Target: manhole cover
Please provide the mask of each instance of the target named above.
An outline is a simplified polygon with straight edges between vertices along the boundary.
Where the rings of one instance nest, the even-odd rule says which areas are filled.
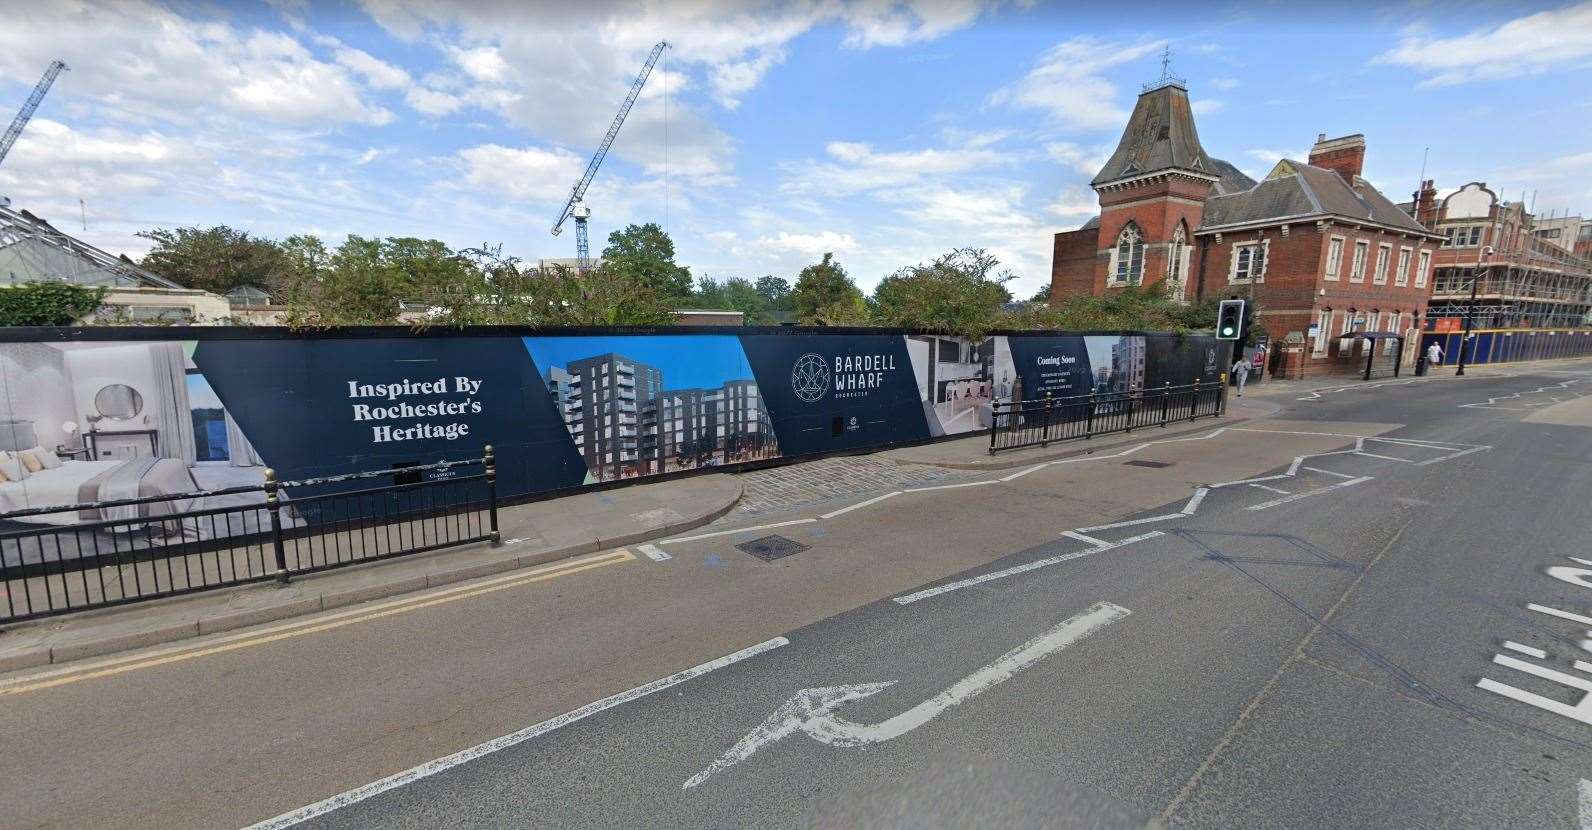
[[[770,561],[798,553],[807,550],[809,546],[778,535],[771,535],[749,541],[735,546],[739,549],[765,561]]]
[[[1144,460],[1134,460],[1125,463],[1125,465],[1152,468],[1163,468],[1172,466],[1172,462]]]

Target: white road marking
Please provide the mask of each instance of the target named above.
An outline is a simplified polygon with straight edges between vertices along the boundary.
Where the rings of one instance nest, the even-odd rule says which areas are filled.
[[[1517,409],[1519,408],[1495,406],[1499,401],[1519,399],[1524,395],[1541,393],[1553,389],[1568,389],[1569,385],[1580,382],[1580,377],[1556,384],[1543,386],[1532,390],[1519,391],[1509,395],[1491,397],[1485,402],[1457,405],[1461,408]],[[1543,403],[1525,403],[1527,408],[1548,405]]]
[[[999,482],[995,480],[980,480],[978,481],[966,482],[951,484],[938,485],[915,488],[906,488],[901,491],[904,493],[914,493],[950,489],[954,489],[975,486],[995,484]]]
[[[1481,688],[1522,703],[1587,724],[1592,726],[1592,681],[1553,670],[1506,655],[1498,654],[1493,659],[1494,663],[1585,692],[1575,705],[1568,704],[1483,677],[1476,685]],[[1592,666],[1582,661],[1575,661],[1575,668],[1582,671],[1592,671]]]
[[[1208,493],[1210,488],[1204,487],[1199,487],[1195,492],[1180,512],[1185,515],[1193,515]]]
[[[1491,449],[1491,447],[1475,447],[1445,456],[1426,460],[1420,462],[1416,462],[1416,466],[1426,466],[1460,457],[1466,455]]]
[[[1262,510],[1296,501],[1305,498],[1360,484],[1373,479],[1369,476],[1362,476],[1314,490],[1293,494],[1266,502],[1249,506],[1245,509],[1252,511]]]
[[[1582,778],[1578,783],[1577,792],[1578,816],[1578,824],[1581,830],[1592,830],[1592,782]]]
[[[1061,623],[960,680],[937,695],[877,724],[860,724],[835,716],[834,710],[845,703],[876,694],[892,685],[894,681],[802,689],[707,767],[683,783],[682,790],[697,787],[714,774],[750,758],[757,751],[799,731],[824,744],[836,747],[856,747],[892,740],[926,724],[950,708],[966,702],[1049,656],[1132,614],[1128,609],[1103,601]]]
[[[1321,474],[1347,479],[1356,478],[1352,474],[1348,474],[1315,467],[1304,467],[1303,469]]]
[[[1290,491],[1257,483],[1250,483],[1249,486],[1282,495],[1291,495]]]
[[[1187,514],[1180,512],[1178,513],[1123,521],[1087,527],[1078,528],[1079,531],[1088,532],[1134,526],[1176,519],[1185,518]]]
[[[1504,641],[1502,645],[1505,648],[1540,659],[1546,659],[1548,655],[1544,650],[1520,644],[1510,641]]]
[[[1042,463],[1001,478],[1000,481],[1005,482],[1009,482],[1037,471],[1046,467],[1049,464]]]
[[[815,522],[817,519],[809,517],[800,519],[762,525],[739,528],[685,537],[679,537],[657,541],[658,545],[674,544],[745,533]]]
[[[1582,615],[1532,603],[1527,603],[1526,608],[1528,610],[1592,626],[1592,617]]]
[[[604,711],[789,644],[785,637],[777,637],[733,653],[586,705],[548,720],[445,757],[434,760],[380,780],[250,826],[247,830],[275,830],[289,827],[368,799],[379,794],[417,781],[540,736]]]
[[[905,491],[893,491],[822,515],[818,518],[825,519],[831,519],[851,511],[876,504],[890,498],[901,495]]]
[[[1357,450],[1354,455],[1376,459],[1402,463],[1413,463],[1408,459],[1376,454]]]
[[[1076,531],[1064,531],[1061,535],[1095,546],[1105,546],[1111,543]]]
[[[1082,558],[1098,553],[1127,546],[1142,541],[1164,535],[1161,531],[1155,531],[1077,552],[1047,557],[1025,564],[896,597],[892,600],[901,606],[965,588],[1039,569],[1064,562]]]
[[[651,560],[659,562],[671,560],[673,557],[656,546],[652,544],[643,544],[637,548]]]

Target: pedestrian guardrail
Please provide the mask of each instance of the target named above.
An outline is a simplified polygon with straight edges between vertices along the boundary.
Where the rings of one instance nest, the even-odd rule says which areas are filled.
[[[1158,389],[1108,392],[1011,402],[995,402],[992,407],[992,423],[989,452],[1046,445],[1052,442],[1089,438],[1095,435],[1131,431],[1136,428],[1166,425],[1173,422],[1220,416],[1225,405],[1225,384],[1218,382],[1198,382],[1175,387],[1169,383]]]
[[[499,543],[496,458],[490,445],[479,458],[280,483],[268,469],[263,484],[188,493],[34,508],[0,514],[0,624],[184,594],[208,589],[274,580],[287,582],[292,576],[475,542]],[[369,480],[377,486],[341,489]]]

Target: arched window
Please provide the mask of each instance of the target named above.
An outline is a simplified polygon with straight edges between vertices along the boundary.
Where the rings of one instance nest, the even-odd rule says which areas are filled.
[[[1141,284],[1143,279],[1144,243],[1142,234],[1134,223],[1130,222],[1119,234],[1113,253],[1113,265],[1110,282],[1118,285]]]
[[[1187,242],[1186,225],[1180,220],[1168,248],[1166,280],[1170,294],[1180,301],[1184,299],[1186,292],[1186,278],[1190,248]]]

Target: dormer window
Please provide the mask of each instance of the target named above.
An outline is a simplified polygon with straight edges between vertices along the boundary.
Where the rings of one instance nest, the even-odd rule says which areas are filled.
[[[1108,275],[1108,283],[1112,285],[1137,285],[1142,283],[1144,266],[1144,243],[1142,234],[1134,223],[1130,222],[1119,234],[1116,245],[1113,249]]]

